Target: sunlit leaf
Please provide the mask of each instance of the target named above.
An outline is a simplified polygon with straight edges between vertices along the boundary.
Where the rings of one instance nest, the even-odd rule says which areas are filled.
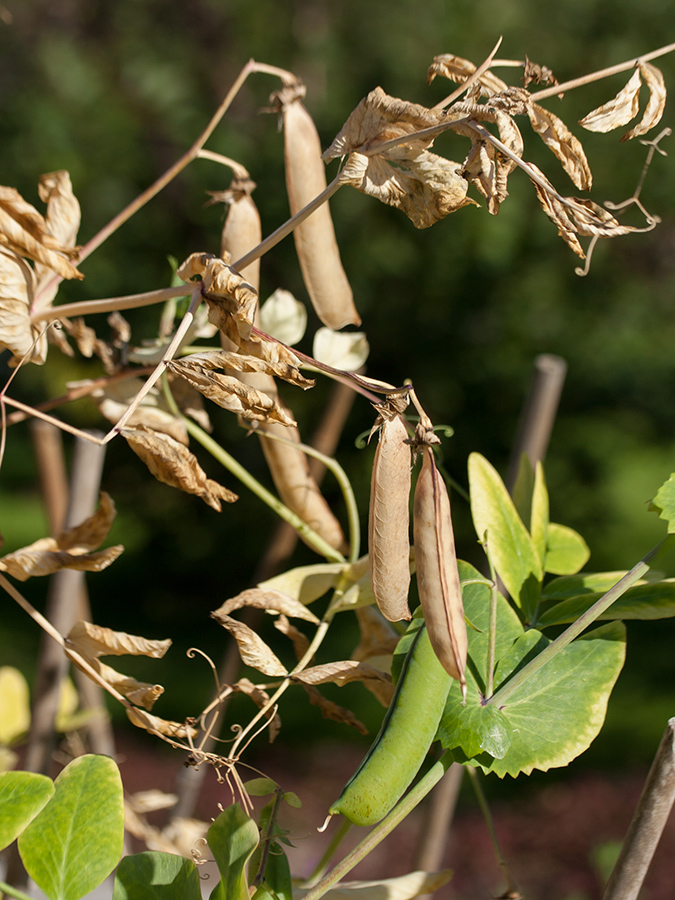
[[[264,641],[249,626],[217,611],[211,614],[232,636],[236,640],[241,658],[243,663],[269,676],[283,676],[287,675],[287,669]]]
[[[345,371],[356,371],[364,365],[368,357],[370,349],[366,335],[362,332],[337,332],[325,327],[317,329],[314,337],[313,350],[314,358],[335,368]]]

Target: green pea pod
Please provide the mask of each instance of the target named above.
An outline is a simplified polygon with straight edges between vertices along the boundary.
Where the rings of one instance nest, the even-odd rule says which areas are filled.
[[[341,813],[354,824],[366,826],[375,824],[391,811],[416,776],[434,739],[441,718],[452,679],[439,662],[432,647],[423,621],[416,621],[411,626],[406,637],[417,627],[404,661],[393,698],[378,734],[368,753],[336,802],[330,808],[330,814]]]

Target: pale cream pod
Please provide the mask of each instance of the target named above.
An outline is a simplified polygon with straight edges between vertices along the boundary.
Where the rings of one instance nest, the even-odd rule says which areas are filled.
[[[411,616],[408,603],[410,581],[409,500],[411,484],[411,449],[405,424],[399,415],[383,420],[372,472],[369,514],[369,557],[372,589],[379,609],[389,621],[409,620]]]
[[[295,243],[304,281],[315,311],[324,324],[335,331],[347,325],[360,325],[361,319],[354,305],[352,291],[342,265],[328,203],[325,202],[294,230]],[[286,179],[291,215],[296,213],[326,189],[325,165],[321,157],[320,140],[312,118],[298,98],[286,103],[280,96],[283,110]]]
[[[467,655],[467,637],[448,492],[443,479],[437,470],[431,448],[424,445],[422,468],[416,485],[413,508],[413,525],[416,571],[421,605],[432,646],[439,660],[448,673],[460,683],[464,699],[466,695],[465,671]]]

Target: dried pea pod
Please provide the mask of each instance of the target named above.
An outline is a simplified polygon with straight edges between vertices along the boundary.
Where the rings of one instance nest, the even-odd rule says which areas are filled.
[[[372,589],[379,609],[389,621],[409,620],[410,616],[408,597],[410,582],[409,499],[411,483],[411,452],[406,426],[398,414],[383,419],[372,472],[369,514],[369,557]]]
[[[294,230],[294,238],[304,282],[315,310],[324,325],[337,330],[348,324],[360,325],[361,320],[354,305],[352,291],[342,265],[328,203],[325,202]],[[326,189],[325,165],[322,159],[320,141],[314,122],[300,99],[304,94],[304,85],[293,85],[285,88],[276,95],[283,113],[286,181],[291,215],[296,213]]]
[[[459,681],[464,698],[466,694],[465,672],[467,653],[467,638],[448,492],[444,482],[436,467],[432,450],[428,445],[424,445],[422,467],[415,490],[413,509],[413,528],[415,552],[415,562],[420,600],[431,643],[442,665],[451,676]]]
[[[331,814],[341,813],[356,825],[367,826],[375,824],[391,811],[416,776],[433,741],[444,710],[447,695],[452,679],[437,659],[424,624],[420,619],[413,639],[404,661],[393,698],[376,739],[360,766],[330,810]]]
[[[242,166],[241,171],[237,170],[228,190],[218,195],[218,199],[222,199],[230,205],[221,234],[221,256],[234,262],[243,257],[261,242],[262,238],[261,220],[255,203],[251,195],[256,186]],[[259,290],[260,259],[257,259],[239,272],[255,290]]]

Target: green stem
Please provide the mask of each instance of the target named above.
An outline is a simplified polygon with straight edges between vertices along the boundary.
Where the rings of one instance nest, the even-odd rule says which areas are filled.
[[[490,570],[490,575],[492,583],[491,587],[488,632],[486,700],[492,697],[494,687],[494,678],[496,643],[496,629],[498,593],[497,578],[493,563],[490,554],[488,553],[487,538],[487,531],[483,545],[487,557]]]
[[[508,886],[507,891],[501,896],[510,897],[516,897],[520,896],[516,886],[512,879],[508,865],[501,850],[491,814],[480,780],[479,774],[472,766],[467,766],[466,768],[480,808],[486,824],[490,838],[498,863],[502,870]]]
[[[335,459],[324,454],[309,445],[299,442],[291,441],[271,432],[266,432],[263,427],[255,430],[269,439],[275,440],[302,451],[307,455],[317,459],[333,474],[341,489],[347,510],[350,539],[350,547],[349,562],[353,563],[358,560],[360,552],[360,522],[358,509],[352,486],[346,473],[341,465]]]
[[[371,830],[361,843],[342,860],[313,888],[304,896],[303,900],[317,900],[348,873],[378,845],[421,801],[439,781],[453,762],[451,751],[445,751],[441,757],[426,774],[385,818]]]
[[[181,416],[188,432],[229,471],[278,515],[287,522],[312,545],[317,552],[334,562],[345,562],[345,558],[291,510],[261,484],[233,457],[191,419]],[[169,390],[165,388],[165,396],[170,407],[175,414],[181,415]]]
[[[324,875],[334,854],[344,838],[350,830],[352,826],[348,819],[344,818],[311,875],[306,881],[303,887],[310,887],[317,884]]]
[[[31,896],[18,889],[11,886],[0,880],[0,894],[5,894],[16,898],[16,900],[34,900]]]
[[[669,534],[594,604],[501,688],[488,702],[497,706],[505,705],[507,699],[551,659],[575,639],[632,586],[644,576],[657,559],[675,546],[675,534]]]

